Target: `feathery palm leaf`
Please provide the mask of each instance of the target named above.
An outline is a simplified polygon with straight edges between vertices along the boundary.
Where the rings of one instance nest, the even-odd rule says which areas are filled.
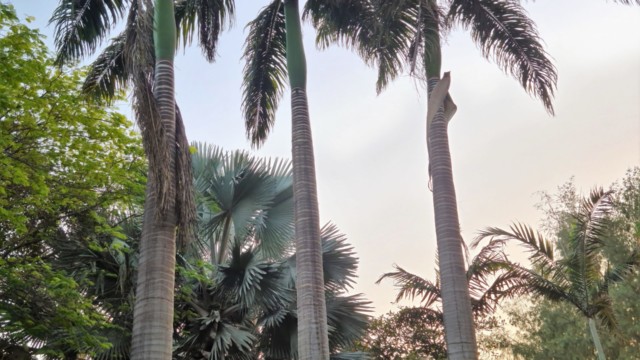
[[[103,97],[107,99],[112,99],[118,92],[127,88],[129,81],[129,75],[127,72],[124,55],[125,47],[125,41],[128,35],[126,30],[111,40],[110,43],[90,66],[89,71],[83,85],[83,91],[97,98]]]
[[[627,5],[640,5],[640,0],[613,0],[613,2],[622,4]]]
[[[405,299],[413,300],[417,297],[421,297],[421,302],[425,307],[429,307],[441,298],[440,286],[439,282],[432,282],[421,277],[411,273],[396,265],[393,265],[397,271],[383,274],[376,282],[378,285],[383,279],[388,278],[394,280],[395,286],[399,288],[396,298],[396,302]]]
[[[254,146],[260,146],[265,140],[275,121],[275,113],[282,95],[287,76],[286,55],[286,38],[284,12],[284,7],[281,0],[274,0],[259,13],[256,19],[248,23],[249,33],[244,48],[243,57],[246,61],[243,71],[243,99],[242,104],[247,134]]]
[[[93,53],[106,37],[113,26],[123,15],[130,0],[61,0],[49,23],[55,23],[54,40],[58,54],[56,62],[62,64],[73,62]]]
[[[214,61],[216,54],[216,48],[219,36],[222,30],[227,26],[231,27],[233,23],[233,18],[235,10],[235,5],[233,0],[184,0],[177,2],[175,7],[175,11],[177,30],[181,36],[185,47],[191,43],[197,26],[198,32],[199,44],[205,58],[209,61]]]
[[[505,71],[511,73],[528,93],[540,99],[549,113],[554,114],[552,100],[557,80],[556,69],[548,58],[542,44],[534,23],[527,15],[519,1],[513,0],[453,0],[450,6],[448,16],[451,21],[458,21],[466,27],[471,29],[471,36],[481,48],[483,56],[494,58],[499,66]]]

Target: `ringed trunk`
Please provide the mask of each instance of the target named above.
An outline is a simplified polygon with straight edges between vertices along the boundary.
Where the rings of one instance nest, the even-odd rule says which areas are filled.
[[[173,0],[155,0],[154,34],[156,57],[154,92],[159,114],[166,138],[164,143],[172,147],[173,151],[168,151],[169,157],[166,161],[170,173],[168,177],[168,194],[166,194],[166,211],[160,211],[160,202],[157,196],[157,186],[153,172],[161,170],[150,168],[149,172],[144,209],[143,226],[136,290],[131,358],[135,360],[147,359],[152,360],[170,360],[172,355],[173,312],[174,306],[174,288],[177,218],[175,196],[176,191],[175,110],[173,60],[176,33],[173,4]]]
[[[302,39],[298,0],[284,0],[285,9],[287,65],[291,88],[292,114],[292,153],[296,254],[297,279],[296,283],[298,311],[298,358],[302,360],[329,360],[328,334],[321,246],[315,165],[307,97],[306,92],[306,63]]]
[[[462,239],[460,231],[455,188],[453,180],[451,157],[448,138],[448,119],[445,115],[444,108],[444,103],[439,103],[432,119],[427,119],[427,137],[430,175],[432,180],[435,223],[443,306],[445,335],[449,360],[463,360],[478,359],[474,326],[463,252]],[[437,31],[427,34],[434,38],[426,43],[434,44],[425,51],[425,66],[428,84],[428,95],[430,99],[440,79],[441,52],[439,35]]]

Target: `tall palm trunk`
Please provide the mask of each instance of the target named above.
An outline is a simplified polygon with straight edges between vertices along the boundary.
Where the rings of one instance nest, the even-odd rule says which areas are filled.
[[[444,102],[440,102],[432,119],[427,119],[427,136],[430,174],[432,179],[434,211],[444,318],[445,334],[449,359],[477,359],[477,350],[470,298],[463,254],[462,239],[460,231],[454,182],[453,181],[451,156],[448,139],[448,122],[451,115],[445,116]],[[439,46],[439,37],[437,32],[428,35],[434,37],[433,41],[427,42],[433,46],[426,50],[425,65],[428,82],[428,92],[430,100],[440,79],[441,50]],[[447,88],[445,94],[449,93]]]
[[[306,61],[303,46],[298,4],[298,0],[285,0],[286,43],[287,63],[291,89],[292,113],[292,156],[296,247],[298,326],[298,354],[300,360],[329,360],[328,334],[324,286],[316,181],[314,156],[306,90]]]
[[[164,143],[172,148],[168,151],[167,168],[170,173],[168,177],[168,193],[162,205],[158,198],[156,178],[152,172],[162,170],[150,167],[146,194],[143,223],[143,230],[140,248],[139,268],[137,281],[131,356],[134,360],[148,359],[159,360],[170,360],[172,352],[173,313],[177,215],[175,197],[176,188],[175,113],[173,62],[176,34],[173,4],[173,0],[155,0],[154,35],[156,58],[154,93],[165,136]]]

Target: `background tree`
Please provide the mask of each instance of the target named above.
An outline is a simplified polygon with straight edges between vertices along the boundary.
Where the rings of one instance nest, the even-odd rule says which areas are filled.
[[[603,360],[605,356],[597,327],[597,321],[608,330],[616,330],[617,320],[609,288],[635,275],[640,259],[637,244],[625,254],[620,262],[612,264],[606,262],[603,254],[610,232],[610,214],[613,206],[611,193],[596,189],[586,198],[581,201],[563,228],[555,250],[552,242],[541,234],[526,226],[518,224],[512,226],[509,231],[496,228],[489,228],[482,232],[473,244],[477,244],[485,239],[489,239],[489,243],[502,244],[508,241],[516,241],[525,247],[531,254],[532,270],[514,263],[514,269],[527,279],[528,286],[534,294],[552,301],[562,302],[573,305],[587,320],[592,339],[597,350],[598,357]]]
[[[145,167],[139,138],[131,131],[131,124],[111,107],[82,95],[83,70],[57,69],[44,44],[38,31],[20,23],[11,5],[0,4],[0,59],[4,65],[0,71],[0,103],[3,109],[0,115],[0,142],[3,150],[0,158],[0,323],[3,330],[0,334],[0,353],[13,349],[6,356],[12,359],[18,350],[27,358],[37,354],[55,358],[66,357],[71,358],[77,353],[94,354],[109,346],[108,339],[101,334],[112,326],[90,297],[85,299],[89,279],[75,278],[61,262],[57,247],[74,239],[90,245],[98,237],[119,237],[122,233],[110,222],[109,209],[134,203],[142,197]]]
[[[446,347],[441,316],[428,309],[417,307],[403,308],[396,312],[391,312],[372,320],[368,326],[366,334],[357,347],[369,354],[374,360],[416,360],[429,357],[435,359],[446,359]]]
[[[514,328],[521,329],[515,334],[494,334],[505,351],[522,358],[531,359],[545,359],[553,356],[562,359],[575,359],[593,357],[593,347],[589,327],[585,324],[583,315],[570,304],[558,303],[543,299],[528,301],[523,300],[506,308],[507,318]],[[638,226],[640,216],[640,169],[635,168],[630,170],[621,182],[612,186],[615,191],[612,195],[612,211],[607,228],[602,249],[604,260],[613,269],[628,258],[628,254],[640,245]],[[609,290],[614,313],[618,326],[612,336],[603,336],[601,340],[604,351],[610,358],[633,359],[640,340],[640,330],[636,324],[640,311],[636,300],[640,290],[639,276],[637,272],[625,281],[614,284]],[[545,215],[542,226],[546,235],[560,243],[565,242],[570,232],[572,221],[571,214],[576,212],[580,195],[571,181],[558,188],[558,192],[554,194],[543,194],[541,209]],[[607,334],[607,329],[598,326],[599,330]]]

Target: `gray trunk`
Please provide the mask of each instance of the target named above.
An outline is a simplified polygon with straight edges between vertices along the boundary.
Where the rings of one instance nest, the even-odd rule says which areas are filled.
[[[155,177],[151,172],[160,170],[150,168],[145,201],[142,235],[138,268],[131,359],[136,360],[170,360],[172,355],[172,346],[176,241],[176,228],[177,222],[175,198],[175,164],[176,160],[175,141],[175,112],[173,62],[166,60],[158,60],[156,67],[156,78],[154,92],[166,137],[166,143],[175,148],[169,152],[168,167],[172,173],[169,179],[169,191],[167,195],[167,210],[165,214],[159,214]]]
[[[430,169],[432,178],[436,232],[442,294],[445,332],[449,359],[453,360],[462,359],[477,359],[477,350],[470,298],[466,276],[455,189],[453,181],[451,158],[448,140],[447,122],[441,105],[434,117],[428,132]],[[428,81],[428,90],[430,95],[440,79],[431,77]]]
[[[300,360],[329,360],[328,335],[320,232],[314,156],[306,92],[300,88],[292,88],[292,156],[296,249],[298,320],[298,351]]]

